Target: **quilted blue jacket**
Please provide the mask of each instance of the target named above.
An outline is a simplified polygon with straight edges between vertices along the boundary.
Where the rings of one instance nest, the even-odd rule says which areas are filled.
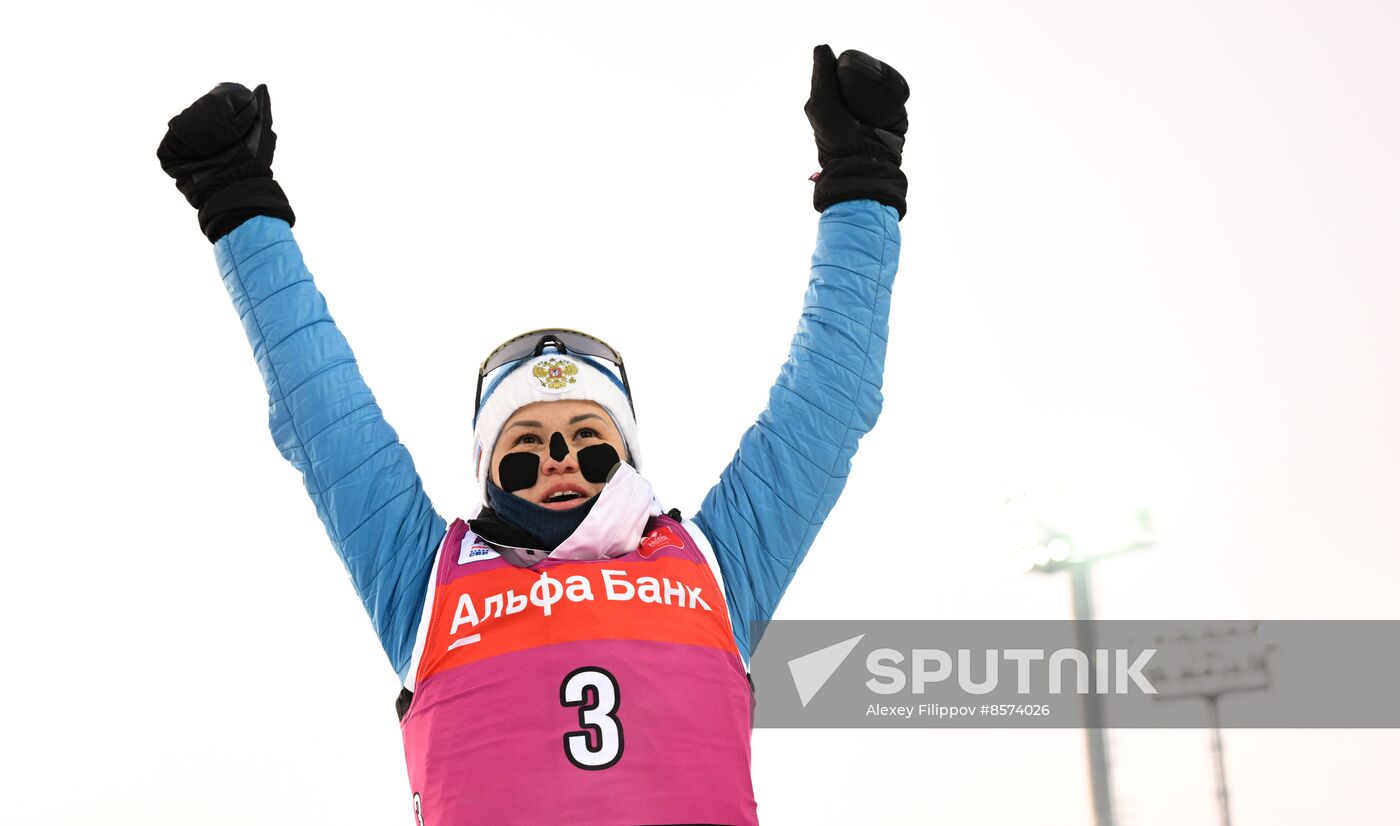
[[[897,267],[900,239],[896,210],[873,201],[851,201],[830,206],[821,216],[803,312],[787,358],[770,393],[768,405],[742,438],[737,452],[693,518],[712,545],[720,566],[739,649],[747,660],[751,651],[750,622],[768,620],[843,488],[859,438],[873,427],[879,412],[891,288]],[[401,445],[360,374],[350,348],[330,316],[286,221],[256,216],[219,240],[215,246],[219,271],[243,323],[269,394],[269,424],[278,449],[299,471],[332,542],[345,565],[395,671],[406,679],[434,556],[447,527],[444,518],[434,510],[407,450]]]

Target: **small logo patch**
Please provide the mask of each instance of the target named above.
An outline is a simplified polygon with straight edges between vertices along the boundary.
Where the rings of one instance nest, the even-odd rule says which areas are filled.
[[[671,526],[667,525],[657,528],[644,537],[639,547],[639,555],[644,558],[649,558],[658,551],[668,547],[685,547],[683,542]]]
[[[474,543],[469,547],[463,546],[459,552],[458,564],[464,564],[497,558],[501,555],[485,543]]]
[[[575,363],[566,358],[555,356],[551,356],[540,359],[533,365],[532,374],[544,390],[556,392],[566,390],[577,381],[578,367]]]

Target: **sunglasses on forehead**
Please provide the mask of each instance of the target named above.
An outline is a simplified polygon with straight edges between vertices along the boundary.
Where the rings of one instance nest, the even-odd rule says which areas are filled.
[[[545,328],[527,332],[506,341],[494,349],[482,363],[478,373],[475,407],[475,414],[480,415],[483,388],[486,376],[498,369],[527,358],[539,357],[549,348],[559,353],[603,359],[615,365],[618,369],[628,403],[632,406],[630,387],[622,357],[616,349],[596,337],[579,331],[560,328]]]

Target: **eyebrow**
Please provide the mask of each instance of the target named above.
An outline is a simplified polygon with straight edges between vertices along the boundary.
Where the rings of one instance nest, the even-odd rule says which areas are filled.
[[[533,420],[520,420],[507,426],[507,429],[517,427],[525,427],[542,428],[543,426],[541,422]],[[572,425],[591,418],[602,420],[602,417],[597,414],[589,413],[575,416],[569,419],[568,424]]]

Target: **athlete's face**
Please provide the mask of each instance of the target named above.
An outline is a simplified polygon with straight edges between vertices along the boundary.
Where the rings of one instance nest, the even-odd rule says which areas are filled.
[[[514,412],[500,432],[492,454],[491,479],[508,492],[549,509],[562,510],[576,507],[599,493],[604,486],[606,474],[618,460],[627,458],[624,443],[607,412],[594,401],[562,400],[532,403]]]

